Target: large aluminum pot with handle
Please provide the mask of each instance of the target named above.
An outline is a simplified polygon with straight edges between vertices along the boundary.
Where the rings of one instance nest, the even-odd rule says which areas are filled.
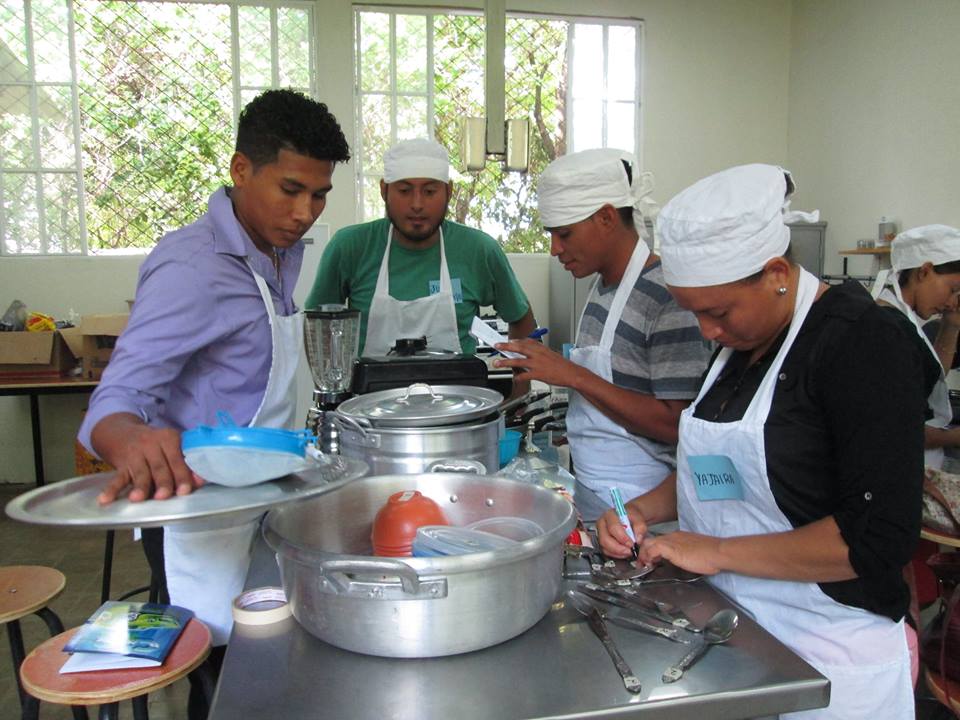
[[[460,385],[434,385],[417,383],[410,386],[360,395],[346,401],[337,408],[334,417],[340,428],[340,454],[367,462],[372,474],[413,473],[423,472],[436,462],[450,459],[469,460],[481,463],[487,472],[495,473],[499,466],[499,440],[504,434],[504,422],[500,409],[503,399],[501,394],[488,388]]]
[[[271,510],[263,523],[264,538],[277,555],[283,586],[295,617],[308,632],[335,646],[366,654],[394,657],[427,657],[451,655],[487,647],[510,639],[536,624],[556,600],[562,579],[562,543],[576,523],[574,507],[559,494],[541,487],[498,478],[464,473],[370,476],[358,479],[332,494]],[[481,519],[502,516],[520,516],[538,523],[545,533],[504,549],[456,556],[393,558],[372,557],[371,532],[374,516],[393,493],[415,489],[437,502],[452,525],[465,525]]]

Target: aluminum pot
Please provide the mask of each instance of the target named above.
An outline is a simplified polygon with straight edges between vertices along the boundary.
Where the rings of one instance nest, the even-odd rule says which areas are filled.
[[[444,425],[436,427],[375,427],[362,425],[350,418],[337,414],[335,419],[340,429],[340,455],[361,460],[370,466],[372,475],[400,473],[412,474],[425,472],[437,462],[451,459],[476,461],[482,464],[487,472],[495,472],[499,467],[499,440],[505,432],[502,415],[498,413],[476,422],[456,425]]]
[[[355,480],[334,493],[270,510],[263,525],[264,537],[277,556],[283,585],[295,617],[307,631],[332,645],[360,653],[392,657],[430,657],[451,655],[476,650],[508,640],[533,626],[546,614],[561,588],[562,542],[576,524],[574,507],[558,493],[536,486],[493,477],[458,473],[370,476]],[[448,557],[379,558],[371,556],[371,529],[374,516],[393,492],[417,490],[439,503],[451,524],[462,525],[493,516],[518,515],[538,523],[546,532],[508,549]]]

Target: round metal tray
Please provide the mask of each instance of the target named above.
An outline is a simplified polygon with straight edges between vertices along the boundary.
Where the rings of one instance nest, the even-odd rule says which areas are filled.
[[[338,458],[338,462],[323,465],[275,480],[245,487],[231,487],[207,484],[187,495],[133,503],[121,498],[105,507],[98,504],[97,497],[113,477],[113,473],[103,473],[73,478],[34,489],[15,498],[6,505],[6,515],[16,520],[32,524],[110,529],[163,526],[203,518],[227,519],[232,514],[248,516],[285,503],[315,497],[335,490],[368,473],[367,463],[349,458]]]

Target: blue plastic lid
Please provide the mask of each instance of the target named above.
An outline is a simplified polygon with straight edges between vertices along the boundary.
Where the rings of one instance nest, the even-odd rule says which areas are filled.
[[[289,453],[303,457],[307,445],[316,439],[307,429],[297,430],[287,430],[278,428],[240,427],[235,424],[227,412],[221,411],[217,413],[219,425],[215,427],[202,425],[181,434],[181,447],[184,452],[201,447],[231,447],[247,449],[258,449]]]

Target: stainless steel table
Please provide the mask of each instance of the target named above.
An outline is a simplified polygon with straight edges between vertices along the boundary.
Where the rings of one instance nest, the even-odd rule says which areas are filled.
[[[644,687],[638,697],[627,693],[604,648],[573,609],[558,603],[538,625],[515,639],[481,651],[445,658],[423,659],[392,659],[360,655],[333,647],[311,636],[292,618],[267,626],[234,625],[210,716],[211,720],[234,720],[238,718],[330,718],[352,720],[392,718],[398,720],[500,720],[557,718],[730,719],[769,717],[785,712],[826,706],[829,698],[829,681],[741,613],[741,625],[729,644],[715,647],[678,682],[667,686],[659,680],[664,667],[682,657],[688,646],[610,625],[612,634]],[[728,603],[702,580],[692,584],[659,586],[656,592],[687,609],[694,622],[701,622]],[[261,542],[256,549],[247,581],[247,588],[279,584],[279,573],[269,549]]]

